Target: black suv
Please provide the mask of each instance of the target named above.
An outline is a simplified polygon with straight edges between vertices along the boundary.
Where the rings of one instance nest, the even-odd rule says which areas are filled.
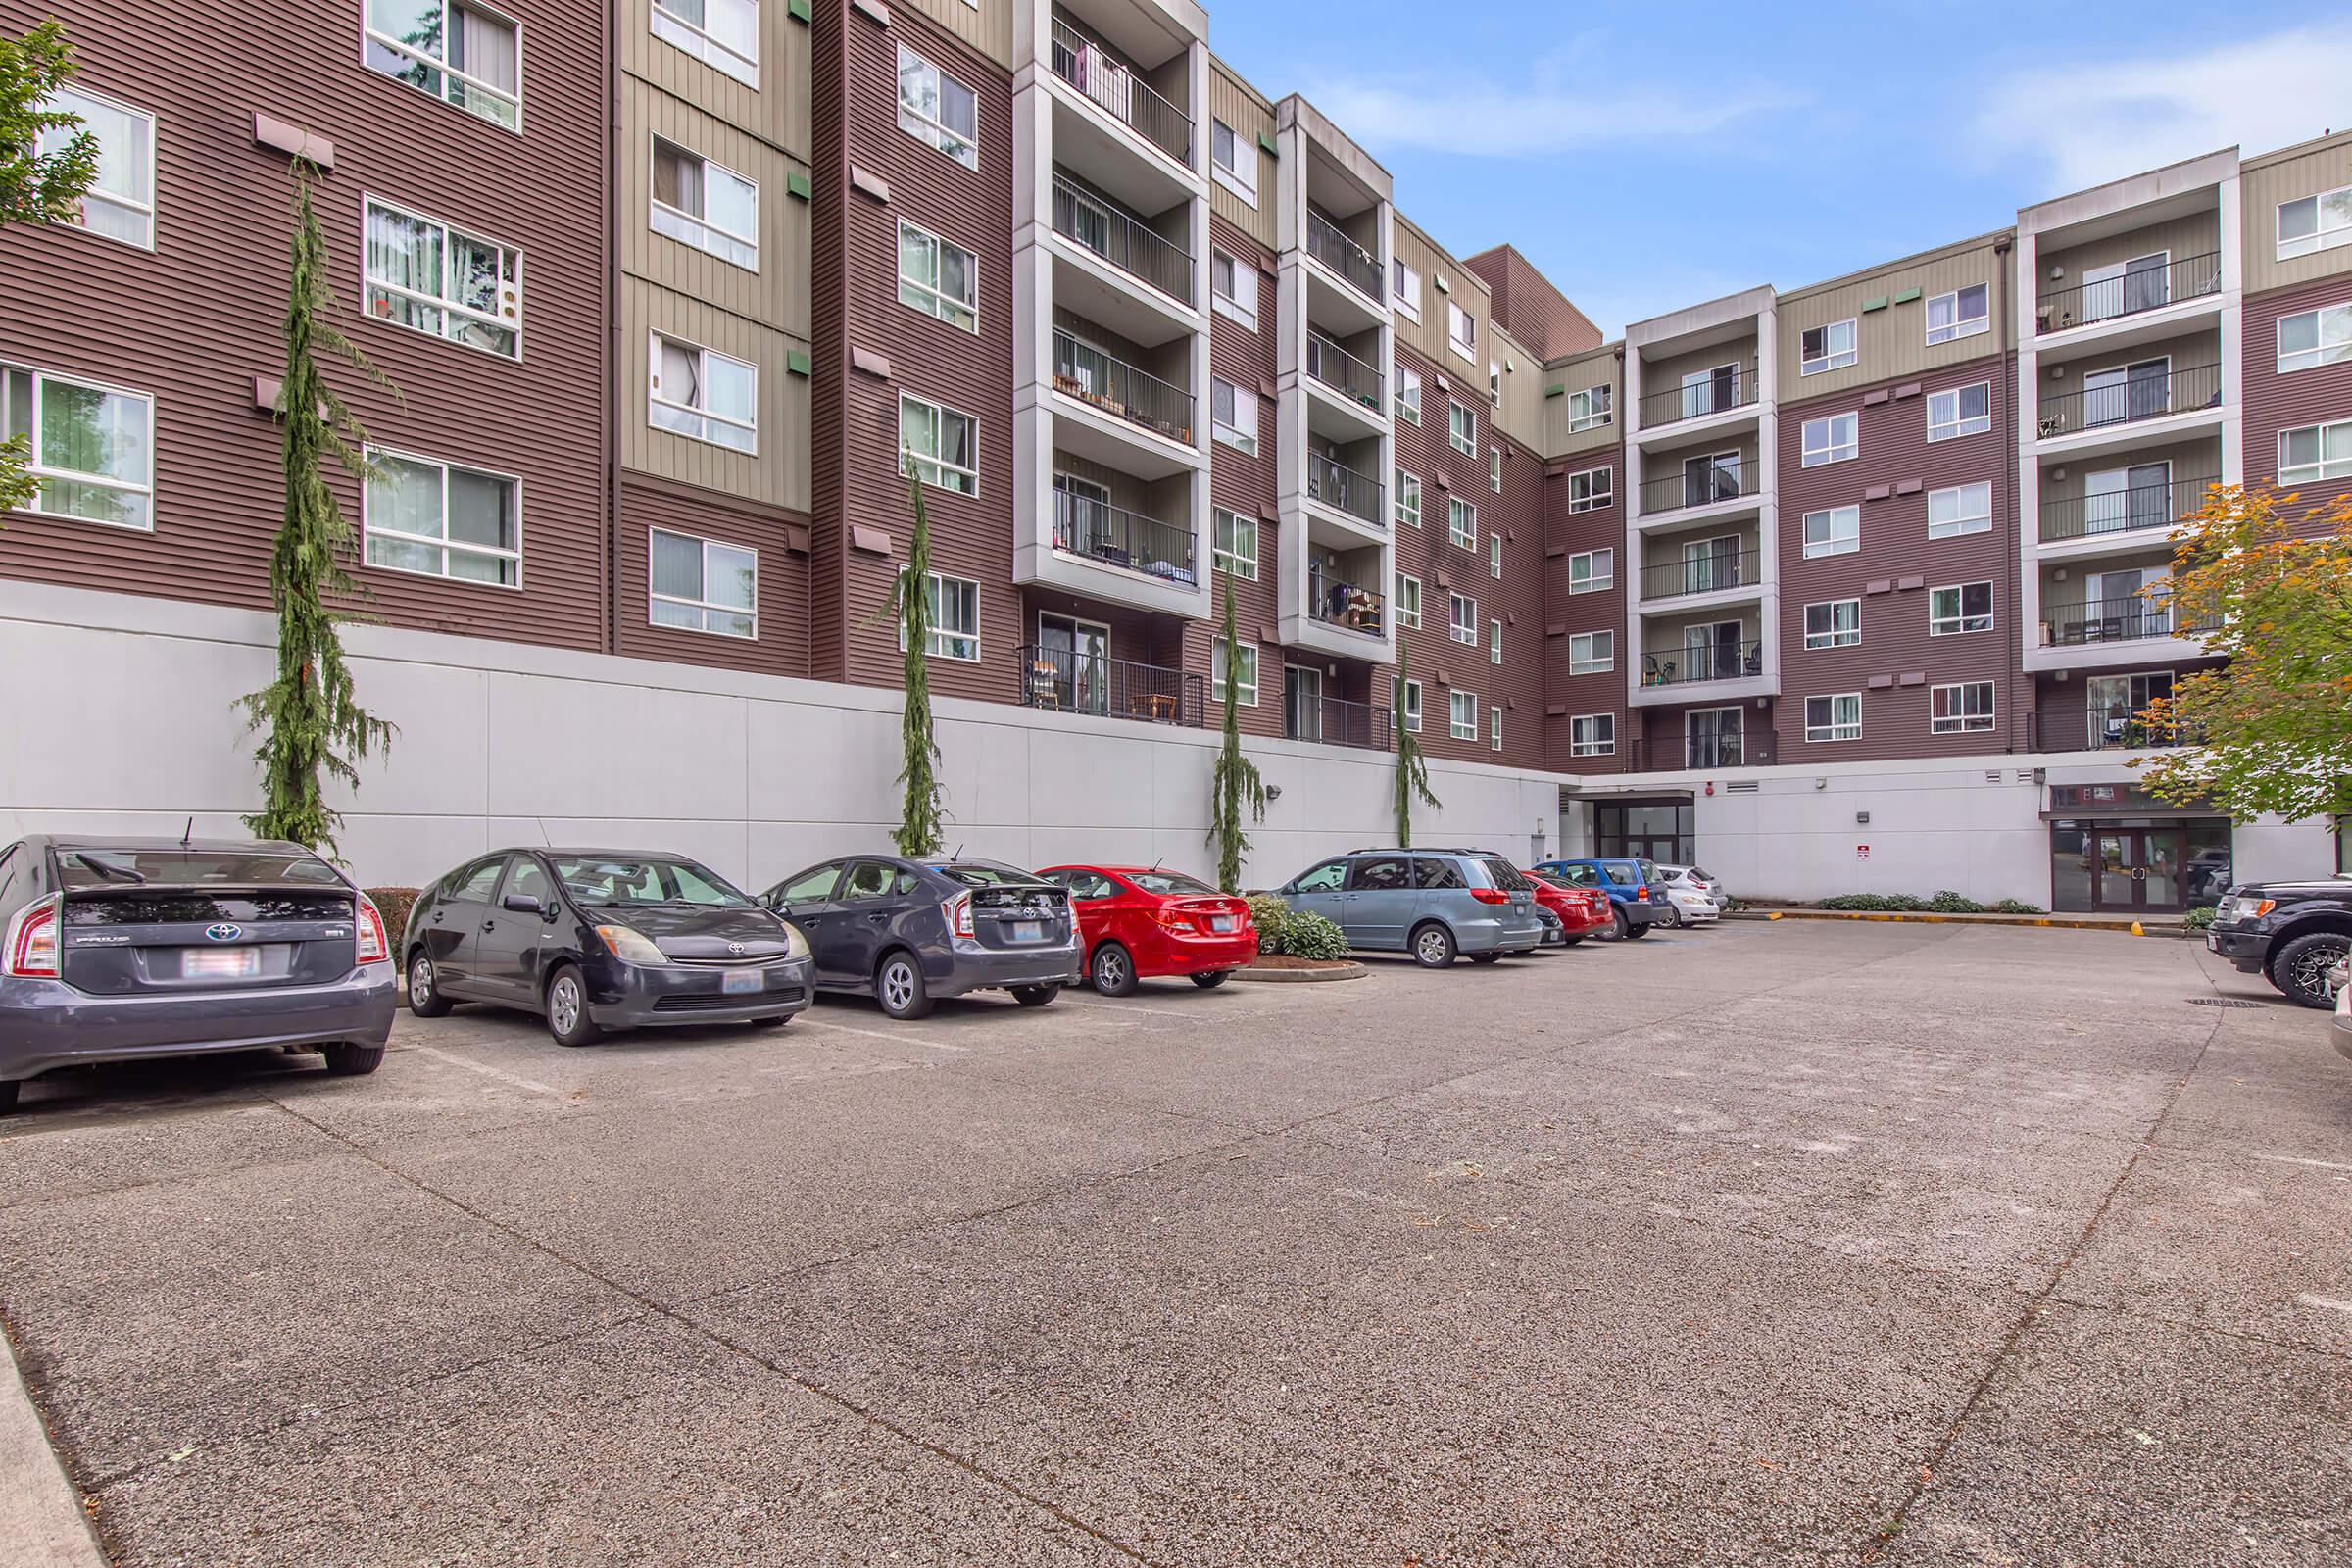
[[[2352,875],[2322,881],[2261,883],[2236,885],[2220,901],[2206,941],[2210,951],[2226,956],[2243,973],[2262,973],[2286,997],[2306,1006],[2328,1007],[2332,1002],[2330,971],[2352,952]]]

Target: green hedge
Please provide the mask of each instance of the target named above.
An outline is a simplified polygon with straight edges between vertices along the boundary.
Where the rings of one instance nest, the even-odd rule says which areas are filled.
[[[411,911],[421,891],[414,888],[374,888],[364,891],[376,906],[383,918],[389,943],[397,949],[403,938]]]
[[[2044,912],[2039,906],[2012,899],[2004,899],[1992,905],[1984,905],[1949,890],[1940,890],[1928,899],[1906,894],[1862,894],[1844,895],[1823,900],[1818,906],[1825,909],[1877,912],[1900,912],[2037,914]]]
[[[1286,950],[1291,956],[1309,960],[1337,960],[1345,957],[1349,948],[1342,927],[1321,915],[1308,912],[1292,912],[1285,919],[1283,936]]]

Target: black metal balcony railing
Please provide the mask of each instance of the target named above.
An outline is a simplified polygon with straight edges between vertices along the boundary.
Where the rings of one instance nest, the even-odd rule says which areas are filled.
[[[1376,637],[1385,634],[1386,602],[1383,593],[1317,572],[1309,573],[1305,611],[1310,619]]]
[[[1756,494],[1759,487],[1756,466],[1741,462],[1710,463],[1688,465],[1680,470],[1643,481],[1642,489],[1642,514],[1651,514],[1712,504]]]
[[[1742,550],[1699,555],[1645,566],[1642,572],[1641,595],[1644,601],[1663,600],[1754,585],[1761,577],[1761,552]]]
[[[1293,690],[1285,692],[1285,738],[1376,750],[1388,750],[1391,740],[1392,719],[1390,708]]]
[[[2029,750],[2041,753],[2111,750],[2154,750],[2200,744],[2200,737],[2188,726],[2150,723],[2126,708],[2094,705],[2039,709],[2029,715]]]
[[[1709,374],[1708,378],[1644,394],[1641,401],[1641,420],[1642,429],[1654,428],[1727,410],[1754,405],[1761,394],[1757,364],[1751,362]]]
[[[1377,367],[1351,354],[1330,339],[1309,328],[1306,350],[1306,368],[1310,376],[1369,409],[1377,416],[1382,413],[1382,377]]]
[[[1373,525],[1385,528],[1389,522],[1384,503],[1384,489],[1379,481],[1312,452],[1307,456],[1305,481],[1308,497]]]
[[[2043,400],[2039,407],[2038,434],[2044,439],[2102,427],[2149,419],[2218,406],[2221,400],[2221,367],[2216,363],[2163,371],[2126,372],[2128,378]]]
[[[2135,597],[2042,607],[2042,646],[2070,646],[2196,634],[2219,623],[2210,617],[2178,611],[2165,601]]]
[[[1644,738],[1632,740],[1628,754],[1630,770],[1638,772],[1653,769],[1693,769],[1774,765],[1777,760],[1777,731],[1749,731],[1730,734],[1692,734],[1651,742]]]
[[[1055,388],[1137,425],[1188,446],[1193,444],[1193,399],[1189,391],[1161,379],[1057,329],[1054,334]]]
[[[1643,656],[1642,683],[1644,687],[1667,686],[1741,679],[1762,674],[1762,642],[1743,640],[1689,645]]]
[[[1189,306],[1194,303],[1192,259],[1185,248],[1152,230],[1139,220],[1056,171],[1054,181],[1053,223],[1055,231],[1092,251],[1114,267]]]
[[[1102,46],[1054,17],[1052,22],[1051,63],[1054,74],[1077,87],[1082,94],[1185,165],[1191,164],[1193,128],[1191,118],[1148,84],[1134,71],[1108,54]]]
[[[2045,333],[2158,309],[2171,304],[2218,293],[2222,287],[2219,252],[2177,260],[2165,266],[2130,270],[2121,275],[2041,294],[2037,300],[2037,331]]]
[[[1376,305],[1384,305],[1382,268],[1375,258],[1343,232],[1334,221],[1310,208],[1307,214],[1307,251],[1343,278]]]
[[[1205,683],[1202,675],[1175,668],[1116,660],[1071,648],[1030,644],[1019,648],[1020,697],[1023,706],[1116,718],[1203,727]]]
[[[1195,538],[1191,530],[1058,488],[1054,493],[1054,545],[1057,549],[1187,586],[1197,585]]]
[[[2044,543],[2167,527],[2199,510],[2216,478],[2210,476],[2141,485],[2137,483],[2120,491],[2043,501],[2041,505],[2039,538]]]

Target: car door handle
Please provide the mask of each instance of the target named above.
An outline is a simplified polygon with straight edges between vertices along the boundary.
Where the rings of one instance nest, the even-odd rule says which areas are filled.
[[[485,920],[482,924],[480,928],[483,932],[488,932],[494,930],[495,922],[490,920]]]
[[[875,924],[886,924],[890,917],[887,913],[869,913],[866,917],[869,922]]]

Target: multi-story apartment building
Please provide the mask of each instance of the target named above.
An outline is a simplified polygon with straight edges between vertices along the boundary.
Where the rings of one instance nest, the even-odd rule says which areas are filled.
[[[933,683],[946,724],[951,814],[969,841],[1016,859],[1111,853],[1197,856],[1226,669],[1218,617],[1233,599],[1240,728],[1281,791],[1251,874],[1387,833],[1395,732],[1417,735],[1446,803],[1423,829],[1476,842],[1696,858],[1757,895],[1948,887],[2067,907],[2174,908],[2236,872],[2310,870],[2332,853],[2318,827],[2230,822],[2147,801],[2125,763],[2153,744],[2133,715],[2201,658],[2159,596],[2171,525],[2219,481],[2328,492],[2352,474],[2352,136],[2247,158],[2230,149],[2030,208],[1999,231],[1801,288],[1760,286],[1602,334],[1510,245],[1462,258],[1415,223],[1378,158],[1302,97],[1267,97],[1210,52],[1209,16],[1189,0],[343,1],[265,9],[271,48],[252,50],[253,8],[184,7],[170,37],[117,4],[0,0],[0,27],[57,10],[81,50],[72,107],[100,134],[102,174],[78,224],[0,230],[0,424],[31,434],[42,498],[0,530],[0,641],[20,667],[66,671],[17,701],[28,735],[106,715],[115,767],[23,745],[0,767],[0,821],[228,822],[253,792],[227,701],[266,670],[269,544],[282,505],[273,419],[294,162],[310,161],[348,335],[398,390],[343,374],[375,463],[335,482],[354,530],[364,689],[403,732],[352,806],[351,851],[377,879],[414,876],[516,831],[655,835],[755,879],[867,838],[890,818],[901,648],[884,607],[909,548],[908,469],[924,481]],[[193,70],[237,43],[234,89]]]

